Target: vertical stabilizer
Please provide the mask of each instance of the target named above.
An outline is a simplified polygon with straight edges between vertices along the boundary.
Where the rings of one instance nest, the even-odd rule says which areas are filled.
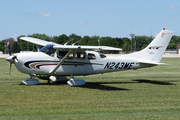
[[[133,53],[122,56],[123,57],[129,58],[136,59],[140,61],[145,61],[149,62],[147,61],[156,62],[160,62],[161,59],[170,41],[172,36],[174,33],[174,32],[169,30],[165,30],[163,29],[155,38],[146,48],[138,52]]]

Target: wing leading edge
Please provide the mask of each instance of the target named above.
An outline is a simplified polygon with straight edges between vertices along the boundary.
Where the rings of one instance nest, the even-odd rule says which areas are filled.
[[[56,49],[60,49],[69,51],[70,50],[74,50],[78,51],[81,50],[79,51],[92,50],[98,51],[105,50],[113,50],[120,51],[123,49],[113,47],[105,46],[90,46],[74,45],[62,45],[52,42],[45,41],[40,39],[29,37],[21,37],[20,39],[25,41],[33,43],[38,45],[45,46],[48,44],[52,44],[55,46],[52,48]]]
[[[25,41],[33,43],[38,45],[45,46],[48,44],[49,44],[60,45],[53,42],[50,42],[39,39],[30,37],[21,37],[20,39]]]
[[[75,46],[67,45],[56,45],[52,48],[58,49],[69,50],[84,50],[82,51],[89,50],[93,50],[97,51],[104,50],[114,50],[119,51],[123,49],[113,47],[105,46],[88,46],[74,45]]]

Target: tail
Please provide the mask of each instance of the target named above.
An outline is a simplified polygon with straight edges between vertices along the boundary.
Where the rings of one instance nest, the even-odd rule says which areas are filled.
[[[129,58],[136,59],[140,62],[148,63],[148,62],[153,64],[154,63],[159,63],[162,58],[163,55],[170,41],[172,36],[174,33],[173,31],[165,30],[163,29],[155,38],[146,48],[138,52],[125,55],[124,56],[124,57]]]

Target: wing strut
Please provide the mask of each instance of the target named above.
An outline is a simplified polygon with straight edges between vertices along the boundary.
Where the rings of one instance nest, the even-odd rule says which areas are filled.
[[[72,50],[69,50],[69,51],[61,60],[55,68],[51,71],[50,70],[50,74],[54,74],[56,71],[60,66],[66,59],[72,52]]]
[[[36,44],[37,50],[39,51],[40,50],[39,45]]]

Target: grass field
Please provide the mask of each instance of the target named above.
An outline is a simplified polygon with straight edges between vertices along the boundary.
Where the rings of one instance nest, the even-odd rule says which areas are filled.
[[[170,64],[172,65],[166,66],[160,66],[149,68],[110,73],[86,76],[80,76],[75,78],[85,79],[87,83],[84,87],[71,87],[65,83],[59,84],[53,84],[49,85],[44,81],[40,80],[41,85],[37,85],[31,86],[20,85],[22,82],[22,80],[30,77],[28,75],[18,72],[14,65],[12,67],[11,75],[9,78],[9,63],[4,60],[5,59],[0,59],[0,119],[43,119],[109,119],[122,119],[120,120],[129,119],[144,119],[156,119],[169,120],[173,119],[177,120],[180,119],[180,72],[180,58],[163,58],[161,62]]]

